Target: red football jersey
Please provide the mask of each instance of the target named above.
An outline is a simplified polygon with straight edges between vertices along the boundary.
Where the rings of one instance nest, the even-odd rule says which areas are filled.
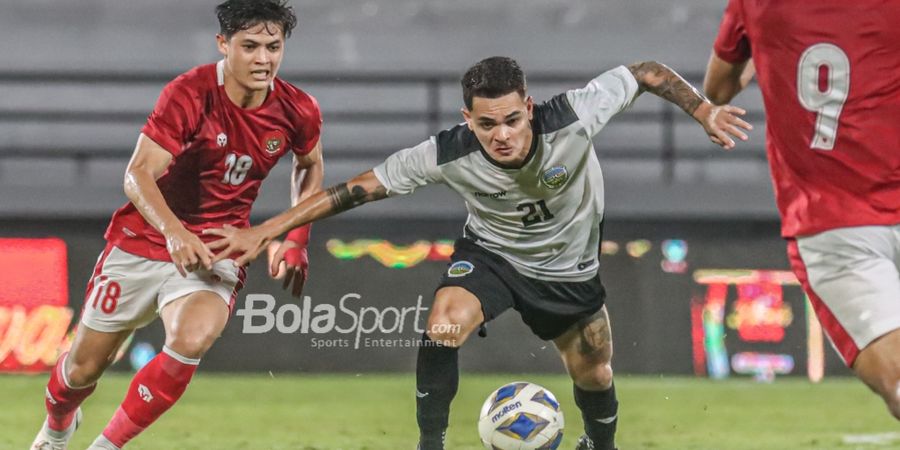
[[[819,0],[815,1],[783,0],[729,0],[714,47],[716,54],[725,61],[739,63],[752,57],[764,100],[767,124],[767,151],[785,237],[808,235],[838,227],[900,224],[900,25],[900,2],[889,0]]]
[[[251,208],[263,180],[281,157],[290,151],[298,155],[308,154],[318,141],[321,127],[321,117],[318,105],[314,98],[281,79],[276,78],[264,103],[257,108],[241,109],[227,98],[223,83],[223,62],[194,68],[173,80],[163,90],[141,133],[173,154],[173,159],[166,171],[157,181],[167,204],[188,230],[198,235],[206,242],[219,239],[215,236],[201,234],[203,229],[225,226],[248,227]],[[127,252],[155,260],[170,260],[164,237],[143,218],[130,201],[114,213],[105,236],[109,242]]]

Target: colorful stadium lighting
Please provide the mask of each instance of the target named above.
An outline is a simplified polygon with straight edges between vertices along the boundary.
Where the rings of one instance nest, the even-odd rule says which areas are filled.
[[[649,251],[652,247],[651,241],[644,239],[637,240],[631,241],[626,244],[626,251],[631,257],[636,258],[640,258]]]
[[[326,248],[334,257],[344,260],[358,259],[368,255],[386,267],[397,269],[403,269],[413,267],[426,260],[431,261],[449,261],[453,250],[453,241],[447,240],[440,240],[433,242],[421,240],[407,246],[397,245],[385,240],[367,239],[356,240],[346,243],[337,239],[331,239],[326,242]]]
[[[685,260],[688,253],[688,246],[686,241],[678,239],[672,239],[663,241],[661,248],[664,258],[661,265],[663,271],[669,273],[686,273],[688,265]]]
[[[129,360],[134,371],[137,371],[141,369],[155,357],[157,353],[152,345],[146,342],[140,342],[134,345],[130,353]]]
[[[618,254],[620,250],[620,245],[613,241],[608,241],[604,240],[601,244],[601,255],[610,255],[610,256]]]

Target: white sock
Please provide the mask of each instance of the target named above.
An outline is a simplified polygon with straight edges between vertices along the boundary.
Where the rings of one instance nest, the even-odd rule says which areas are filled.
[[[112,443],[102,434],[100,434],[91,445],[87,450],[122,450],[116,446]]]

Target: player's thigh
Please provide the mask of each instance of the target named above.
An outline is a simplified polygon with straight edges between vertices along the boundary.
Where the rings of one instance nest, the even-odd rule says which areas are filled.
[[[854,362],[853,369],[860,378],[875,391],[882,394],[890,394],[894,396],[896,402],[900,402],[900,384],[900,335],[900,328],[876,339],[862,350]]]
[[[854,227],[837,229],[789,242],[788,252],[795,273],[809,295],[811,302],[824,329],[848,365],[852,365],[860,351],[880,337],[900,327],[900,273],[897,266],[896,243],[890,227]]]
[[[189,273],[187,277],[174,276],[165,282],[159,294],[159,308],[166,332],[166,345],[175,352],[192,358],[201,356],[219,336],[226,325],[234,299],[243,282],[243,271],[235,268],[231,259],[218,262],[210,271],[203,269]]]
[[[560,336],[553,340],[569,372],[581,372],[600,365],[608,365],[611,361],[613,350],[611,330],[608,314],[605,305],[593,314],[576,323]]]
[[[604,306],[605,296],[605,289],[598,274],[588,280],[580,281],[546,281],[522,276],[512,277],[507,281],[512,287],[516,303],[516,308],[520,313],[525,324],[542,340],[555,340],[589,320]]]
[[[493,254],[467,239],[463,238],[457,240],[448,270],[443,276],[436,292],[426,331],[433,340],[437,335],[442,340],[455,339],[458,346],[477,327],[494,319],[514,305],[513,294],[504,280],[504,275],[508,278],[513,270],[501,257]],[[449,326],[459,328],[457,332],[441,332]]]
[[[127,253],[113,246],[108,246],[100,256],[87,288],[80,322],[84,326],[97,332],[117,334],[121,332],[134,330],[147,324],[155,318],[157,293],[167,278],[177,272],[171,263],[151,260]]]
[[[220,335],[227,323],[229,312],[228,306],[216,292],[201,290],[183,296],[167,303],[160,312],[166,333],[166,346],[180,355],[190,358],[198,358],[206,352]]]

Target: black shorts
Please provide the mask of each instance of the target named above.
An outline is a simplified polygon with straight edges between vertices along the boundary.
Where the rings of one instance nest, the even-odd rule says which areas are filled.
[[[604,304],[605,292],[599,274],[589,280],[581,282],[555,282],[539,280],[522,275],[508,262],[500,256],[478,245],[466,237],[456,240],[449,270],[444,275],[438,288],[456,286],[464,288],[479,299],[486,323],[492,320],[511,307],[519,312],[524,322],[541,340],[551,340],[560,336],[576,323],[600,310]]]

